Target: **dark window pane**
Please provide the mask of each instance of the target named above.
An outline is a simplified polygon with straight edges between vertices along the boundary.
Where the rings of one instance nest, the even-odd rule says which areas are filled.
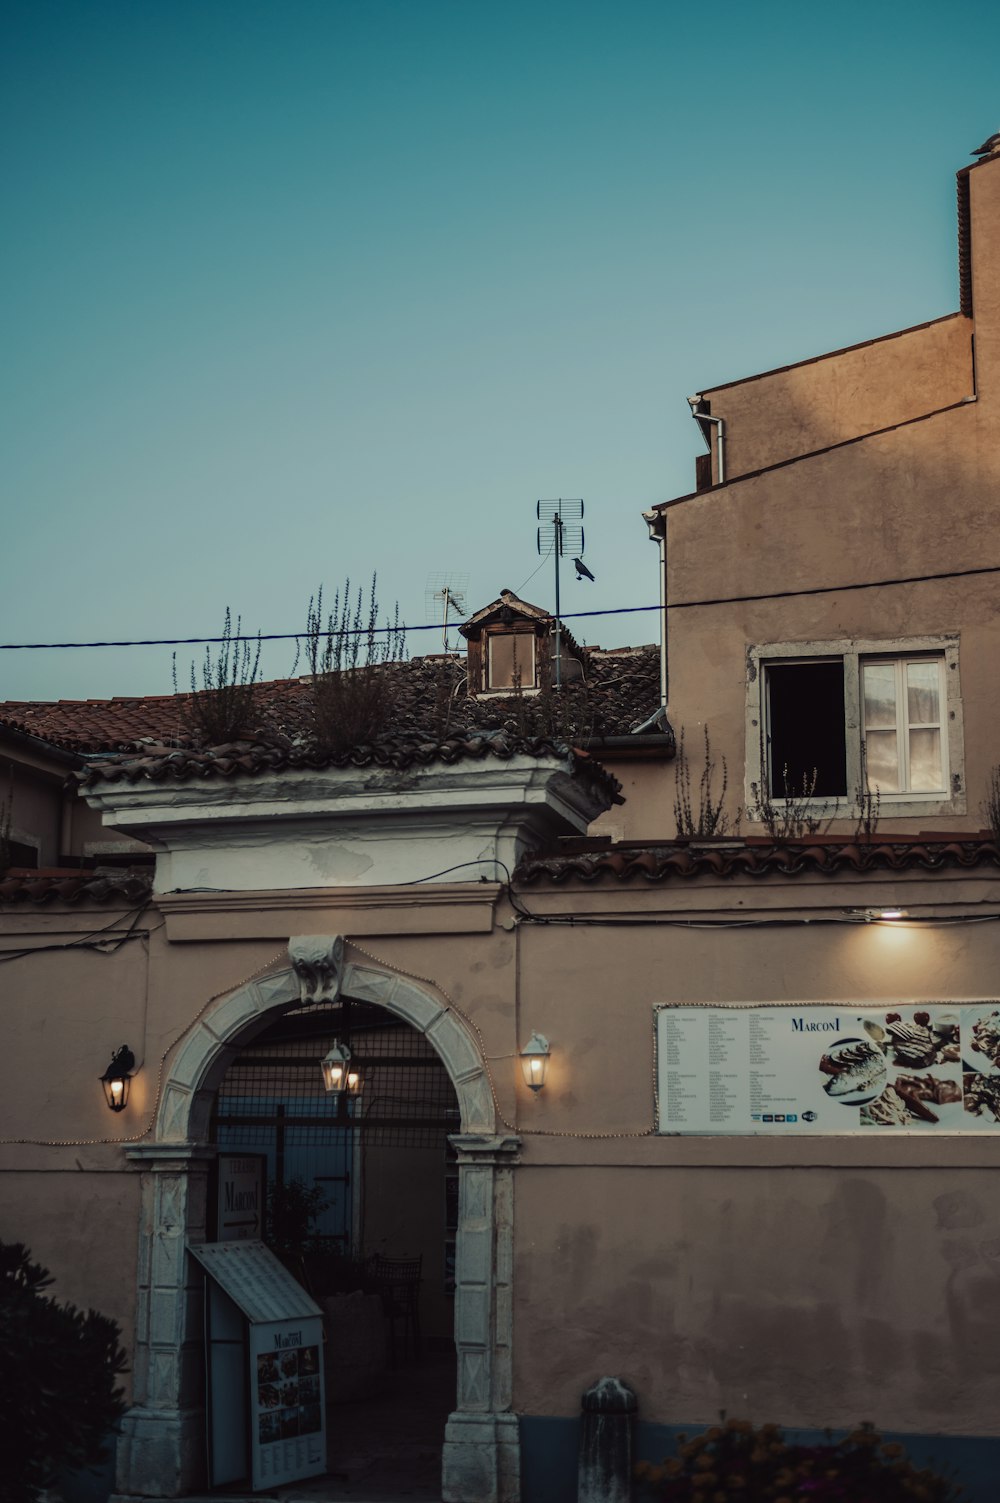
[[[514,688],[519,682],[522,688],[534,687],[533,640],[528,634],[516,633],[495,633],[488,636],[489,666],[489,689]]]
[[[842,660],[769,665],[767,669],[769,759],[768,764],[769,791],[772,797],[799,796],[815,781],[814,797],[843,796],[847,794],[843,664]]]

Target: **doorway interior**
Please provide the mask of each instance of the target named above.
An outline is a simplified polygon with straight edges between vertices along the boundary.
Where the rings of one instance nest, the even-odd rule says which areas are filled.
[[[212,1119],[212,1138],[221,1149],[266,1155],[268,1189],[265,1240],[324,1309],[328,1448],[328,1478],[296,1490],[331,1499],[372,1499],[391,1491],[414,1498],[440,1498],[441,1452],[446,1418],[455,1407],[454,1293],[459,1171],[448,1136],[461,1130],[458,1100],[444,1064],[423,1033],[376,1004],[341,997],[335,1004],[292,1007],[240,1050],[218,1088]],[[336,1043],[346,1045],[361,1081],[357,1094],[327,1092],[319,1063]]]

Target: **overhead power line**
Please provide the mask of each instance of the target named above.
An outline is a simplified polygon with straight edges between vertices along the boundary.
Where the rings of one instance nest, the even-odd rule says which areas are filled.
[[[101,640],[85,642],[46,642],[0,643],[0,650],[56,650],[135,647],[204,645],[245,642],[304,641],[313,637],[326,638],[326,629],[318,633],[302,632],[233,634],[228,637],[218,636],[200,636],[184,638],[162,639]],[[647,605],[574,613],[575,618],[616,615],[659,610],[659,605]],[[405,633],[441,630],[441,622],[401,627]],[[366,627],[333,632],[334,636],[367,636],[370,628]],[[372,629],[374,633],[383,634],[400,630],[392,624]]]
[[[826,586],[675,601],[667,601],[668,611],[727,604],[748,603],[880,588],[1000,573],[1000,565],[996,565]],[[93,649],[162,646],[190,646],[245,642],[306,641],[313,637],[326,637],[326,630],[317,633],[297,632],[202,636],[184,638],[101,640],[85,642],[40,642],[0,643],[0,651]],[[563,620],[605,617],[659,611],[659,604],[591,610],[564,614]],[[441,630],[441,622],[402,627],[405,633]],[[369,627],[364,627],[333,633],[342,636],[368,636]],[[400,629],[391,624],[371,629],[379,635]]]

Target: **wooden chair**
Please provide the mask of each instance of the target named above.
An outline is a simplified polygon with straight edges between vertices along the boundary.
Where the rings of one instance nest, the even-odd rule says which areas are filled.
[[[383,1310],[388,1321],[390,1364],[396,1367],[398,1350],[396,1335],[397,1322],[402,1324],[402,1354],[404,1358],[410,1350],[418,1360],[421,1352],[421,1341],[419,1315],[419,1292],[421,1279],[422,1255],[412,1258],[391,1258],[379,1253],[369,1255],[366,1267],[371,1285],[381,1297]]]

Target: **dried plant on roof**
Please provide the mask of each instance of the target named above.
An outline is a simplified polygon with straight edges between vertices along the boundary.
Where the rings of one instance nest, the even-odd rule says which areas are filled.
[[[190,669],[191,690],[180,716],[180,728],[183,734],[198,744],[212,746],[225,744],[254,729],[256,716],[256,687],[260,670],[261,641],[259,635],[255,643],[242,637],[241,618],[237,617],[234,629],[230,610],[227,606],[221,636],[214,659],[210,648],[206,647],[201,671],[202,685],[199,689],[194,662]],[[178,693],[175,655],[174,662],[174,692]]]
[[[375,574],[366,604],[360,587],[353,601],[349,578],[335,595],[332,609],[324,617],[322,588],[309,602],[306,635],[306,654],[309,672],[313,740],[321,750],[334,754],[375,741],[391,729],[393,714],[392,678],[389,665],[402,661],[405,653],[405,630],[399,619],[398,603],[393,618],[380,627]]]
[[[834,818],[825,802],[816,802],[815,793],[818,776],[817,768],[803,775],[800,787],[796,788],[789,776],[788,764],[783,767],[784,796],[775,798],[767,788],[755,783],[750,784],[753,802],[748,811],[750,818],[763,824],[771,838],[777,840],[792,839],[817,834],[826,834]]]
[[[867,782],[863,786],[857,788],[854,795],[855,827],[853,836],[855,843],[870,844],[875,838],[880,816],[880,790],[878,785],[870,786]]]
[[[681,727],[675,764],[675,780],[674,814],[678,837],[702,837],[738,835],[741,811],[737,810],[734,817],[725,809],[725,802],[728,785],[728,770],[725,757],[721,757],[721,786],[717,794],[714,789],[717,767],[711,751],[709,728],[706,724],[704,728],[704,765],[698,781],[697,805],[692,788],[692,771],[685,747],[685,730]]]

